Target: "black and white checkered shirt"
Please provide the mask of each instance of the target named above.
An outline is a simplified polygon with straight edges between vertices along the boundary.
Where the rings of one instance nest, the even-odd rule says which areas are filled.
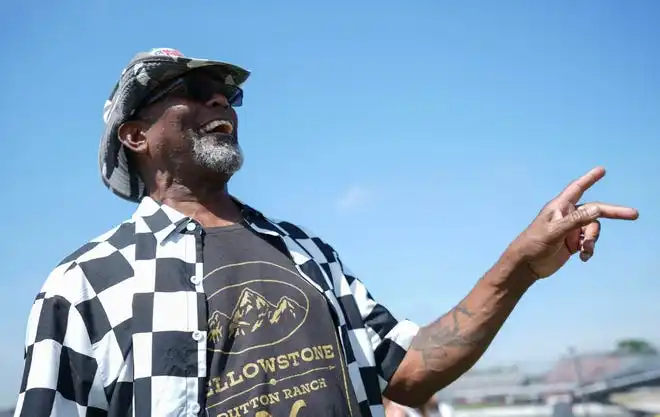
[[[207,372],[207,344],[206,299],[203,286],[202,227],[192,219],[149,198],[144,198],[131,219],[85,245],[67,258],[51,273],[32,306],[27,329],[24,373],[15,415],[20,417],[73,416],[145,417],[198,416],[204,404]],[[270,220],[254,209],[244,206],[245,221],[257,233],[279,237],[285,245],[300,275],[324,295],[336,314],[340,339],[345,351],[349,374],[363,416],[384,416],[381,393],[402,360],[418,327],[409,321],[397,321],[388,310],[373,299],[363,284],[351,274],[332,247],[291,223]]]

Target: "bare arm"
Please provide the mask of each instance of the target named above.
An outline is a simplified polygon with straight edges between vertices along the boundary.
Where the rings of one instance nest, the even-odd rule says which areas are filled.
[[[433,394],[449,384],[474,365],[485,351],[526,290],[537,280],[551,276],[564,265],[575,253],[580,252],[580,258],[586,262],[591,256],[600,232],[599,218],[634,220],[638,217],[637,209],[601,203],[578,204],[584,193],[605,175],[605,170],[598,166],[568,185],[557,197],[546,204],[531,224],[514,241],[500,259],[479,281],[468,295],[451,311],[433,323],[421,329],[412,340],[410,347],[389,381],[385,395],[394,401],[411,406],[421,405]]]
[[[479,281],[471,291],[457,306],[434,322],[422,328],[412,341],[411,347],[389,383],[385,395],[394,401],[411,406],[419,406],[425,403],[434,393],[448,385],[473,366],[485,351],[522,296],[536,278],[528,267],[508,251]]]

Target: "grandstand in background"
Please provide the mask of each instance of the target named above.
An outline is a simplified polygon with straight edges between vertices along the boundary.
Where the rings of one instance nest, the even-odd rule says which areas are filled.
[[[530,373],[516,366],[471,370],[455,382],[438,393],[438,398],[454,405],[475,405],[551,404],[558,402],[572,401],[576,396],[580,397],[588,395],[588,400],[607,402],[610,394],[642,386],[660,385],[660,355],[633,355],[632,354],[608,353],[592,353],[562,357],[544,372]]]

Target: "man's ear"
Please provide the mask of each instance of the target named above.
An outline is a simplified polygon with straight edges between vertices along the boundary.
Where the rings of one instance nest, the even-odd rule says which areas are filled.
[[[130,121],[122,124],[118,130],[118,136],[120,141],[126,148],[130,149],[133,153],[140,154],[146,153],[147,149],[146,131],[139,121]]]

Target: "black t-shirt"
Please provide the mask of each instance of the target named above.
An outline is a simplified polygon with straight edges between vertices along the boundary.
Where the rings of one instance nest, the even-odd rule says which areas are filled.
[[[206,229],[204,241],[204,284],[208,308],[208,323],[209,375],[206,403],[207,415],[211,417],[302,417],[313,416],[360,417],[359,410],[345,364],[344,355],[327,301],[322,294],[298,274],[293,263],[278,246],[278,241],[268,242],[242,224],[227,227]]]

